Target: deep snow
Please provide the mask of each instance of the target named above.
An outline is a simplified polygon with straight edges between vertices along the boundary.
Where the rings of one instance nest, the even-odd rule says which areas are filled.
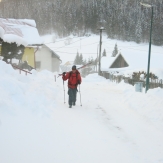
[[[67,103],[67,87],[65,82],[65,88],[66,104],[64,104],[64,94],[63,83],[60,76],[55,83],[54,75],[59,75],[45,70],[40,72],[32,71],[32,75],[25,76],[17,71],[13,70],[11,66],[0,60],[0,73],[1,77],[0,82],[0,163],[77,163],[163,163],[163,111],[163,90],[159,88],[151,90],[146,94],[135,91],[134,87],[123,83],[117,84],[103,78],[95,74],[90,75],[83,79],[80,89],[81,96],[78,94],[76,106],[70,109]]]

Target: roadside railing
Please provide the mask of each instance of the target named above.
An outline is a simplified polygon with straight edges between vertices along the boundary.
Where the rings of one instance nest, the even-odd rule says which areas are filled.
[[[28,74],[33,74],[31,72],[21,69],[18,67],[12,64],[11,64],[14,69],[18,69],[20,74],[21,74],[21,71],[25,72],[26,76]]]
[[[134,86],[136,82],[141,82],[143,83],[143,87],[147,86],[146,85],[146,81],[144,80],[137,79],[133,79],[122,76],[116,76],[112,74],[106,73],[101,73],[101,76],[106,77],[104,78],[109,79],[113,82],[120,83],[122,80],[126,83]],[[157,88],[158,87],[163,88],[163,80],[161,79],[150,79],[149,85],[149,89]]]

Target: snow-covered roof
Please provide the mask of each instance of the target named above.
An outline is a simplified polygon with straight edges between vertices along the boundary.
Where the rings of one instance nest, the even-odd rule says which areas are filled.
[[[148,54],[142,53],[131,54],[127,53],[129,54],[120,54],[115,57],[102,57],[101,62],[101,69],[102,71],[115,70],[126,69],[124,70],[129,69],[145,69],[145,70],[147,69],[148,59]],[[153,54],[151,52],[150,65],[150,69],[162,68],[163,66],[163,54],[155,54],[157,53]],[[129,66],[128,67],[118,68],[110,68],[111,66],[118,57],[119,55],[123,55],[122,56]]]
[[[121,74],[128,75],[126,74],[131,74],[134,72],[145,71],[145,72],[147,71],[148,59],[148,54],[142,53],[134,53],[130,54],[128,53],[126,54],[120,54],[115,57],[102,57],[101,62],[101,71],[104,71],[116,74],[117,72],[120,76]],[[163,70],[162,72],[163,64],[163,54],[151,53],[150,64],[150,72],[154,73],[155,74],[161,78],[163,78]],[[128,67],[116,68],[110,68],[111,66],[118,57],[119,55],[123,55],[122,56],[129,66]]]
[[[63,65],[66,66],[72,66],[74,61],[68,61]]]
[[[52,54],[54,56],[60,60],[61,61],[60,57],[56,52],[46,45],[44,44],[43,46],[47,48]]]
[[[101,70],[104,71],[108,71],[109,68],[113,62],[117,57],[111,57],[103,56],[101,59]]]
[[[42,39],[39,35],[38,30],[37,31],[35,20],[29,19],[6,19],[0,18],[0,37],[6,42],[10,43],[15,42],[19,45],[25,45],[23,46],[32,45],[43,44],[43,40]]]

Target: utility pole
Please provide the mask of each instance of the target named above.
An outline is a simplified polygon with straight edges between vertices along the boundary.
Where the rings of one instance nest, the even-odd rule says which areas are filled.
[[[149,48],[148,57],[148,62],[147,71],[146,84],[146,88],[145,92],[147,93],[147,92],[149,88],[149,78],[150,64],[151,50],[151,43],[152,33],[153,19],[153,6],[149,4],[140,2],[140,5],[145,6],[143,7],[151,8],[151,19],[150,34]]]
[[[99,59],[98,53],[98,49],[99,43],[97,46],[97,53],[96,66],[96,72],[98,72],[98,57]]]
[[[147,71],[146,84],[146,94],[149,88],[149,75],[150,67],[150,63],[151,49],[151,43],[152,31],[153,17],[153,6],[150,8],[152,9],[151,18],[151,22],[150,33],[150,37],[149,48],[148,61]]]
[[[101,73],[101,55],[102,41],[102,31],[105,30],[104,27],[99,28],[101,29],[97,29],[100,30],[100,41],[99,46],[100,44],[99,53],[99,61],[98,74],[99,76]]]

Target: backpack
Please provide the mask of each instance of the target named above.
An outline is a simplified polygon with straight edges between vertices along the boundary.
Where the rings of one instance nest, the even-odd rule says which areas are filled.
[[[72,71],[69,72],[70,76],[69,74],[69,80],[72,74]],[[78,78],[78,74],[79,74],[76,70],[76,78]]]
[[[77,86],[79,82],[78,80],[78,76],[79,72],[76,72],[76,84],[75,85]],[[72,71],[70,71],[69,73],[69,80],[71,76],[72,75]],[[69,85],[73,85],[70,81],[70,79],[68,82]]]

